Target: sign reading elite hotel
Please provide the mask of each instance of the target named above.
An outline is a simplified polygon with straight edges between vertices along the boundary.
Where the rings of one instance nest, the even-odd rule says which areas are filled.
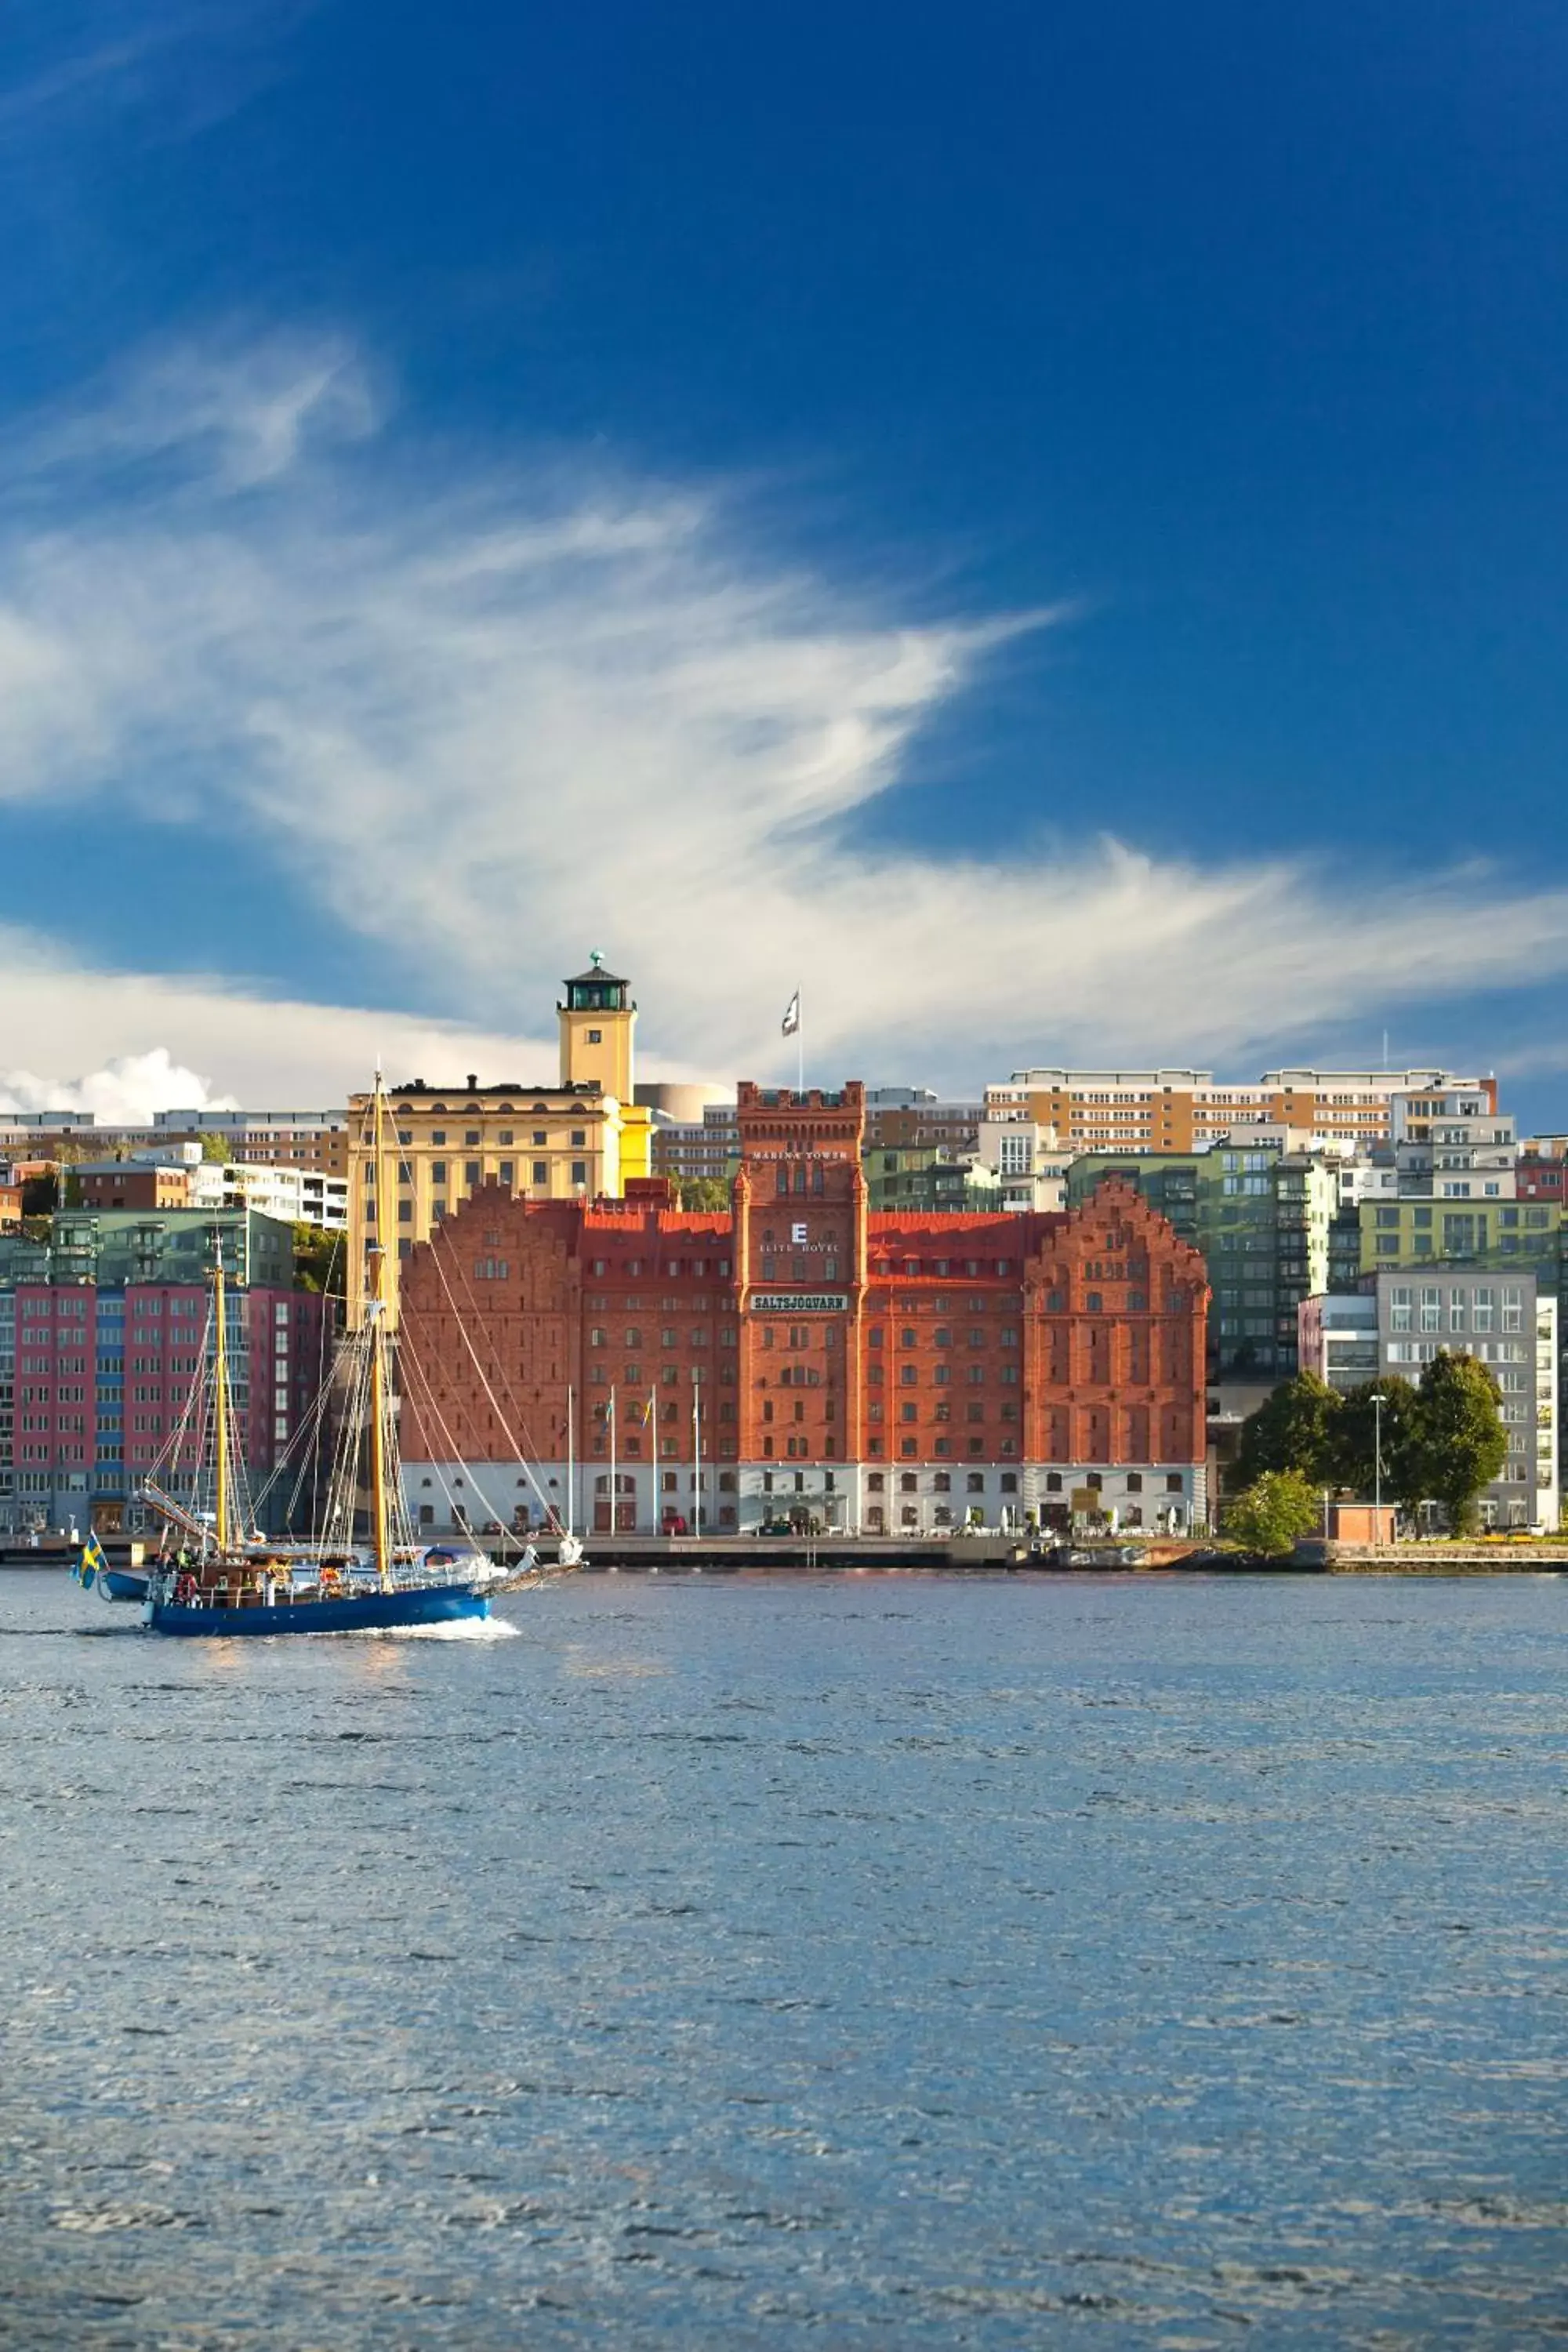
[[[749,1310],[754,1313],[775,1314],[847,1312],[848,1305],[848,1294],[803,1291],[785,1292],[752,1292],[747,1302]]]

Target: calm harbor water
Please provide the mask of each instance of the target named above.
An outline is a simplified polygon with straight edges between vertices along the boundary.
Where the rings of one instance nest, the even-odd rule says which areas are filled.
[[[592,1579],[504,1602],[491,1637],[160,1643],[54,1572],[0,1576],[0,2343],[30,2347],[716,2347],[1523,2346],[1568,2338],[1568,1580]]]

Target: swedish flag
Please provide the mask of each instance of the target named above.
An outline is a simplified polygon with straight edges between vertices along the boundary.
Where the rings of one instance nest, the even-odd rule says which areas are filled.
[[[90,1590],[96,1576],[107,1572],[109,1565],[95,1533],[89,1529],[79,1567],[75,1573],[85,1589]]]

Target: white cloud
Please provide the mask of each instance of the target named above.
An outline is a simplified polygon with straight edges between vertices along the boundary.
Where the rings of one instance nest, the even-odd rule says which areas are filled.
[[[195,1108],[316,1108],[342,1105],[351,1091],[366,1087],[379,1059],[390,1081],[477,1072],[489,1080],[550,1081],[556,1070],[555,1043],[412,1016],[317,1003],[266,1001],[213,980],[121,972],[107,988],[103,975],[82,968],[35,936],[0,926],[0,1003],[26,1008],[0,1024],[0,1109],[93,1108],[100,1118],[143,1119],[158,1109]],[[96,1056],[102,1065],[86,1077],[36,1075],[81,1070]],[[25,1056],[28,1069],[5,1066]]]
[[[113,466],[153,462],[176,454],[187,467],[195,458],[210,484],[226,490],[263,484],[291,468],[316,446],[363,438],[377,424],[377,407],[360,353],[345,339],[278,334],[258,338],[237,328],[226,335],[169,344],[155,354],[111,373],[97,394],[62,418],[42,420],[16,438],[8,454],[11,472],[37,481],[54,472],[79,471],[90,484]]]
[[[296,337],[168,350],[76,409],[13,437],[0,478],[0,802],[75,793],[184,821],[255,827],[331,919],[406,953],[410,1001],[493,1032],[521,1004],[543,1008],[593,940],[636,979],[648,1042],[701,1070],[785,1074],[794,1064],[777,1018],[799,979],[811,1070],[977,1079],[1030,1058],[1228,1058],[1363,1014],[1544,980],[1568,965],[1568,893],[1516,890],[1486,875],[1405,877],[1394,900],[1298,861],[1200,868],[1101,839],[1031,852],[973,809],[969,857],[847,845],[847,824],[899,776],[913,737],[1014,640],[1061,615],[914,622],[770,557],[754,517],[679,485],[474,464],[458,479],[385,434],[352,347]],[[289,1007],[287,1034],[341,1058],[359,1015]],[[150,1011],[125,1051],[158,1037],[236,1086],[230,1056],[185,1039]],[[248,1017],[218,992],[208,1034],[187,990],[181,1001],[215,1049]]]
[[[0,1113],[90,1112],[100,1123],[149,1124],[156,1113],[171,1108],[230,1109],[238,1107],[231,1097],[214,1096],[205,1078],[173,1060],[165,1047],[121,1056],[85,1076],[65,1080],[47,1078],[26,1070],[0,1068]]]

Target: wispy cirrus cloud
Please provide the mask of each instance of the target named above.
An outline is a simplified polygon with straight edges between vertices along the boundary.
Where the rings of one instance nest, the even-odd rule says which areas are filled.
[[[142,113],[156,121],[162,135],[187,133],[235,110],[276,69],[279,44],[322,3],[318,0],[59,0],[59,5],[38,10],[27,27],[14,30],[10,71],[0,73],[0,147],[35,135],[54,138],[76,124],[97,125],[106,113]]]
[[[329,920],[408,950],[410,1008],[505,1032],[520,1006],[539,1007],[595,938],[635,971],[648,1040],[716,1071],[784,1063],[776,1014],[800,977],[822,1066],[978,1077],[1029,1057],[1223,1057],[1380,1009],[1539,981],[1568,966],[1568,892],[1481,874],[1407,876],[1394,900],[1303,858],[1208,866],[1156,859],[1109,836],[1032,850],[973,807],[967,857],[867,845],[867,807],[900,779],[919,731],[1066,614],[908,618],[887,593],[855,593],[777,557],[757,510],[715,491],[579,465],[430,455],[397,433],[360,356],[341,338],[229,339],[159,352],[0,450],[0,804],[68,794],[259,833]]]

